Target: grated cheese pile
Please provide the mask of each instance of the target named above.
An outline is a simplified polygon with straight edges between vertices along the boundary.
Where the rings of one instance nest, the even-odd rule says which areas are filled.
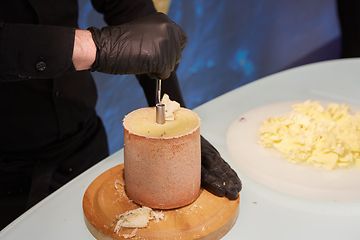
[[[309,100],[301,104],[294,104],[292,107],[292,112],[288,115],[281,117],[274,117],[262,122],[259,132],[261,141],[259,142],[265,147],[273,147],[283,153],[286,159],[293,163],[305,162],[329,170],[335,169],[336,167],[347,168],[354,163],[360,170],[360,113],[358,112],[351,116],[349,107],[346,103],[341,105],[334,103],[329,104],[327,109],[324,109],[319,102],[312,102]]]

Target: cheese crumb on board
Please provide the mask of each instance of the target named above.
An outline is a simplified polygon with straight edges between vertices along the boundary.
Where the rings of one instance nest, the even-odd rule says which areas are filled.
[[[327,109],[321,106],[319,102],[312,102],[309,100],[301,104],[294,104],[292,107],[292,112],[288,115],[281,117],[274,117],[262,122],[259,131],[260,139],[260,144],[265,147],[273,147],[284,154],[286,160],[293,163],[298,163],[305,162],[329,170],[335,169],[336,167],[347,168],[354,163],[360,170],[360,112],[351,115],[349,107],[346,103],[341,105],[334,103],[329,104]]]
[[[116,185],[125,186],[125,182],[119,181],[121,180],[116,179],[115,181],[115,185],[114,186],[116,190],[118,190],[118,186]]]
[[[119,232],[122,227],[129,228],[146,228],[150,220],[155,220],[156,224],[159,220],[164,220],[164,215],[162,212],[158,212],[158,213],[154,211],[150,208],[145,206],[129,211],[128,211],[120,215],[116,216],[116,220],[115,220],[117,223],[115,227],[114,232],[119,233]]]
[[[165,105],[165,120],[174,120],[174,112],[180,109],[180,104],[178,102],[170,100],[169,96],[166,94],[164,94],[162,99],[161,102],[162,103]]]
[[[136,228],[129,234],[122,234],[122,236],[126,239],[132,238],[135,237],[138,230],[138,228]]]
[[[161,220],[164,220],[164,213],[160,212],[151,211],[151,215],[150,220],[155,219],[155,222],[158,223],[160,219]]]

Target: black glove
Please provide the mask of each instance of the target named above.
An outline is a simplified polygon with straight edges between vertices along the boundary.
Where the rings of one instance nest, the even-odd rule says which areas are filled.
[[[242,188],[242,184],[236,173],[222,158],[219,153],[206,139],[201,136],[201,159],[202,163],[201,170],[201,183],[204,188],[215,195],[220,197],[225,196],[231,200],[234,200],[238,198],[238,194]]]
[[[174,69],[176,64],[180,62],[182,54],[182,50],[187,42],[187,35],[177,24],[172,21],[163,13],[156,13],[127,23],[122,25],[104,27],[100,30],[94,27],[87,28],[91,33],[97,49],[96,59],[90,70],[111,74],[147,74],[153,79],[157,78],[166,79]]]

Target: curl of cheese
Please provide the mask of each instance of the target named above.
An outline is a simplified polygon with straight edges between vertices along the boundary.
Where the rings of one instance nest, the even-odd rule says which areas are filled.
[[[161,102],[162,103],[165,105],[165,120],[173,120],[175,119],[174,112],[175,112],[180,109],[180,104],[178,102],[170,100],[169,96],[166,94],[164,94],[162,99]]]
[[[327,109],[323,108],[319,102],[312,102],[309,100],[301,104],[294,104],[292,107],[292,112],[288,115],[281,117],[274,117],[262,122],[259,132],[261,141],[259,142],[265,147],[273,147],[282,152],[287,160],[293,163],[297,163],[304,162],[312,164],[318,167],[320,166],[328,170],[338,167],[347,168],[354,163],[360,169],[360,113],[358,112],[353,115],[350,114],[349,106],[346,103],[341,105],[334,103],[329,104]]]

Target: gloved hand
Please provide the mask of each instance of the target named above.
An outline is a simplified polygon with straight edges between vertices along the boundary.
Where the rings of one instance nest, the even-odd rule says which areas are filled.
[[[169,77],[176,64],[180,62],[182,55],[182,51],[187,41],[187,35],[177,24],[172,21],[163,13],[156,13],[130,22],[122,25],[104,27],[100,30],[94,27],[87,28],[91,33],[97,49],[96,60],[89,71],[97,71],[110,74],[147,74],[154,79],[158,78],[165,79]]]
[[[236,173],[221,157],[219,153],[206,139],[201,136],[201,159],[202,163],[201,170],[201,185],[207,190],[215,195],[220,197],[225,196],[231,200],[237,199],[238,195],[242,188],[242,184]]]

